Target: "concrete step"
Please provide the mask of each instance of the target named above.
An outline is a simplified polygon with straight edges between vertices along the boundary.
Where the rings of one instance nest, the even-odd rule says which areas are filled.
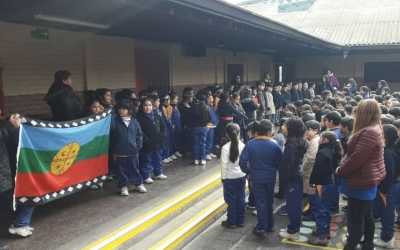
[[[160,249],[177,249],[181,248],[192,240],[210,225],[218,219],[221,215],[225,213],[226,205],[223,199],[223,190],[221,185],[220,188],[195,204],[181,214],[151,233],[140,241],[127,250]]]

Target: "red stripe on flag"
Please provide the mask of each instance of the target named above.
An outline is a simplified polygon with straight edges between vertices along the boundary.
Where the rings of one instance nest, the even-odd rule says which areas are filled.
[[[16,179],[16,186],[15,195],[16,197],[35,196],[41,196],[49,193],[56,192],[73,185],[94,179],[94,178],[108,173],[108,154],[102,156],[82,161],[72,165],[64,174],[59,175],[55,175],[49,171],[49,172],[43,174],[37,173],[18,173]]]

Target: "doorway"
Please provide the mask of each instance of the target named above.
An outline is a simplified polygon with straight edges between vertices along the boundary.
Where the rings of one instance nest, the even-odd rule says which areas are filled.
[[[242,83],[244,83],[244,65],[242,64],[238,64],[228,63],[227,66],[227,72],[226,85],[229,84],[233,80],[236,75],[239,75]],[[228,86],[224,86],[226,87]]]

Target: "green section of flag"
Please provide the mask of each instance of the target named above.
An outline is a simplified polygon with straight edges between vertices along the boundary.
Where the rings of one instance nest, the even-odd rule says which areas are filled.
[[[28,148],[21,148],[20,150],[17,173],[46,173],[50,171],[50,165],[54,157],[59,151],[50,151],[36,150]],[[77,157],[74,162],[75,163],[84,160],[100,156],[108,153],[109,145],[109,135],[104,135],[96,137],[90,142],[84,145],[81,145],[80,150]]]

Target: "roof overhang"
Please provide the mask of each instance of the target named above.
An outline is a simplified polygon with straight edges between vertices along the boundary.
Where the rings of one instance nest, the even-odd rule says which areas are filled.
[[[334,55],[343,53],[343,47],[314,37],[304,33],[224,2],[213,0],[81,0],[13,0],[13,1],[0,1],[0,21],[9,22],[67,30],[87,32],[104,35],[138,38],[163,42],[189,44],[220,48],[228,50],[270,54],[279,57],[284,57],[320,55]],[[38,20],[33,17],[38,14],[45,14],[82,20],[89,20],[110,25],[110,29],[97,29]]]

